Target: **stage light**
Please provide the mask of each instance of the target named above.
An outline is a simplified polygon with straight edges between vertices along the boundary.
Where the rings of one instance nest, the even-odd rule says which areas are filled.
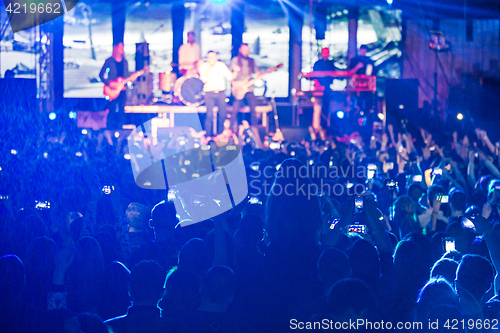
[[[43,157],[47,159],[48,158],[48,154],[49,153],[45,152],[43,153]]]
[[[402,103],[400,106],[399,104],[399,109],[404,109],[404,105]]]
[[[392,6],[393,0],[387,0],[387,2],[390,6],[391,4]]]
[[[380,120],[384,120],[385,119],[385,115],[383,113],[379,113],[378,116],[378,117]]]
[[[87,135],[88,133],[87,129],[82,129],[82,133],[83,135]]]
[[[80,152],[76,152],[76,154],[74,154],[78,157],[81,157],[82,155],[82,153]]]
[[[217,5],[221,5],[227,2],[227,0],[212,0],[212,3]]]
[[[186,160],[185,162],[184,160],[184,165],[189,165],[192,163],[188,160]]]
[[[120,134],[117,130],[114,134],[115,138],[119,138]]]
[[[69,118],[72,119],[76,119],[77,117],[77,113],[73,111],[69,112]]]
[[[457,119],[459,120],[463,120],[464,117],[462,113],[458,113],[457,115]]]
[[[339,119],[343,119],[344,117],[344,112],[340,110],[341,111],[337,111],[336,114]]]
[[[127,160],[130,160],[131,159],[131,155],[129,154],[124,154],[124,158]]]
[[[14,149],[12,149],[11,152],[12,155],[17,155],[17,151]]]
[[[51,120],[55,120],[56,118],[56,113],[54,112],[50,112],[49,115],[49,119]]]

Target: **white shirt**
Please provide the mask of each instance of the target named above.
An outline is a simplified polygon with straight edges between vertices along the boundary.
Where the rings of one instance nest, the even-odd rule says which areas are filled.
[[[190,43],[186,43],[181,45],[178,52],[179,58],[179,69],[184,69],[188,70],[194,68],[194,62],[201,59],[201,49],[199,45],[195,43],[191,44]]]
[[[232,74],[227,65],[220,61],[218,61],[211,67],[208,62],[202,63],[200,70],[200,79],[205,83],[204,87],[204,91],[214,91],[218,92],[226,90],[226,80],[231,82],[232,78]]]
[[[418,219],[420,224],[422,228],[424,228],[431,222],[432,218],[432,214],[433,208],[431,207],[432,208],[428,208],[425,212],[418,216]],[[437,220],[441,220],[447,223],[448,223],[448,218],[444,216],[443,212],[440,209],[438,212]]]

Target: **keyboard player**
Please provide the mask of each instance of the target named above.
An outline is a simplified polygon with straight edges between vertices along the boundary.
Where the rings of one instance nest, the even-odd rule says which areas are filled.
[[[327,118],[329,114],[329,110],[330,102],[332,94],[331,85],[334,79],[332,76],[327,76],[323,77],[318,77],[315,79],[321,90],[323,90],[323,96],[318,98],[314,98],[313,113],[313,128],[318,132],[321,128],[321,116],[322,112]],[[333,60],[329,60],[330,54],[329,48],[325,47],[321,50],[321,58],[314,64],[313,69],[314,72],[332,71],[338,71],[335,65]]]

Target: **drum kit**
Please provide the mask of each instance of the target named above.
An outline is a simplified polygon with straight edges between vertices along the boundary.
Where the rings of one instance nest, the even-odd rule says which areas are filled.
[[[187,106],[201,106],[204,102],[204,95],[203,90],[204,84],[198,76],[182,76],[178,79],[176,74],[171,71],[163,72],[158,75],[158,90],[162,92],[162,96],[157,100],[168,104],[181,103]]]

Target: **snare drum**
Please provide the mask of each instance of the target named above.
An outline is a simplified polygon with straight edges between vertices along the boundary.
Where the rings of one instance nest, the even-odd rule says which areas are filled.
[[[183,76],[175,82],[174,95],[178,97],[185,105],[190,106],[198,106],[204,104],[204,97],[203,90],[204,84],[199,78],[195,77],[189,77]]]
[[[172,91],[174,88],[177,77],[178,76],[174,73],[170,72],[166,72],[162,73],[159,73],[159,78],[158,89],[162,91],[167,92]]]

